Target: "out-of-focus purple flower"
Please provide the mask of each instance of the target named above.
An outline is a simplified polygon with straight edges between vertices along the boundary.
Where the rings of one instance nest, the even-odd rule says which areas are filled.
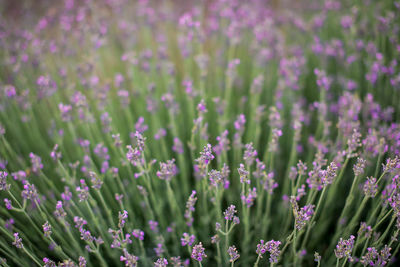
[[[152,232],[153,231],[154,233],[158,233],[159,232],[158,223],[159,222],[151,220],[147,223],[149,223],[149,226]]]
[[[133,236],[139,240],[143,241],[144,239],[144,232],[142,230],[138,229],[134,229],[132,233]]]
[[[174,143],[172,149],[175,152],[179,154],[183,154],[184,150],[183,149],[183,144],[178,137],[175,137],[173,141],[174,141]]]
[[[362,144],[361,143],[361,135],[358,130],[359,129],[353,129],[353,133],[351,137],[347,142],[348,147],[346,153],[347,151],[347,157],[349,158],[354,157],[358,155],[356,151]]]
[[[90,180],[91,178],[92,188],[93,188],[97,190],[100,190],[102,186],[103,182],[98,176],[95,172],[89,172]]]
[[[88,200],[89,196],[89,188],[86,184],[85,180],[83,179],[81,179],[80,182],[80,186],[76,187],[76,191],[78,192],[79,202]]]
[[[351,260],[352,258],[351,254],[353,249],[355,236],[351,235],[349,239],[345,240],[342,239],[344,238],[340,238],[335,250],[334,249],[335,254],[338,259],[345,258],[347,258]]]
[[[239,174],[240,180],[241,183],[245,183],[250,184],[250,179],[248,177],[249,173],[245,168],[244,164],[240,164],[238,169],[237,169]]]
[[[274,180],[274,172],[267,173],[269,174],[264,173],[264,178],[261,182],[263,185],[263,189],[268,192],[269,195],[273,194],[274,189],[278,187],[278,183]]]
[[[230,205],[224,212],[224,216],[225,220],[230,221],[232,221],[234,217],[237,212],[236,207],[235,205]]]
[[[220,155],[224,152],[228,151],[230,142],[228,138],[228,130],[225,130],[221,135],[216,138],[216,139],[218,143],[213,147],[213,151],[214,151],[216,155]]]
[[[357,233],[360,237],[362,236],[366,238],[368,238],[372,236],[372,231],[373,231],[372,227],[366,224],[366,222],[361,222],[360,225],[360,227]]]
[[[86,263],[86,259],[82,256],[79,256],[79,267],[86,267],[87,261]]]
[[[35,185],[31,184],[28,182],[27,181],[25,185],[24,183],[24,189],[21,193],[22,198],[24,199],[31,200],[34,202],[38,201],[39,199],[39,197]]]
[[[232,263],[236,261],[236,260],[240,258],[240,255],[237,250],[235,246],[233,245],[228,248],[227,252],[229,256],[229,261]]]
[[[11,210],[12,208],[12,204],[11,200],[10,200],[6,198],[4,198],[5,205],[8,210]]]
[[[124,255],[121,255],[119,260],[124,262],[126,267],[136,267],[139,259],[138,257],[132,254],[128,253],[127,249],[124,248],[123,251]]]
[[[119,223],[118,221],[118,226],[121,230],[123,228],[126,222],[125,220],[128,218],[128,213],[125,209],[123,212],[119,211],[118,214]]]
[[[193,190],[186,204],[186,208],[184,216],[186,220],[186,224],[189,226],[192,226],[193,222],[193,219],[192,212],[196,211],[195,210],[194,206],[197,200],[196,193],[197,192]]]
[[[154,267],[167,267],[168,263],[167,259],[163,258],[159,258],[155,263],[154,261]]]
[[[351,27],[353,23],[353,19],[352,16],[346,15],[342,17],[340,22],[342,27],[345,29],[347,29]]]
[[[371,198],[375,197],[376,193],[377,193],[378,189],[377,179],[373,177],[367,177],[367,181],[364,183],[363,187],[363,191],[366,196]]]
[[[44,259],[43,257],[44,267],[56,267],[56,263],[53,261],[45,257]]]
[[[20,249],[24,248],[23,247],[22,240],[19,236],[19,233],[14,233],[13,236],[14,236],[14,240],[12,244],[16,247]]]
[[[164,252],[163,244],[161,243],[157,243],[157,245],[154,249],[155,253],[156,253],[157,257],[161,257],[161,256]]]
[[[201,242],[200,243],[194,246],[192,250],[191,258],[195,260],[200,262],[204,260],[203,259],[207,257],[206,253],[205,255],[205,250]]]
[[[71,121],[72,117],[72,106],[70,105],[68,105],[61,103],[58,105],[61,115],[61,120],[65,122]]]
[[[295,197],[293,195],[290,200],[290,201],[292,205],[293,212],[295,219],[295,226],[299,232],[306,224],[308,220],[309,221],[313,215],[314,213],[314,208],[315,206],[310,204],[305,206],[300,209],[299,210],[298,204]]]
[[[4,171],[0,171],[0,191],[7,190],[5,191],[9,190],[11,185],[6,183],[8,182],[7,181],[8,173]]]
[[[55,217],[59,219],[64,219],[66,216],[67,215],[64,209],[63,210],[63,205],[62,201],[58,201],[56,204],[56,210],[54,212]]]
[[[382,164],[383,166],[383,171],[389,173],[393,172],[396,169],[400,169],[400,160],[396,155],[396,157],[392,159],[390,158],[387,159],[386,164]]]
[[[39,173],[40,170],[43,169],[43,165],[40,157],[31,152],[29,155],[29,156],[31,160],[32,168],[32,172],[37,173],[35,174]]]
[[[55,144],[52,151],[51,151],[50,155],[53,160],[56,161],[60,159],[61,159],[62,155],[60,151],[58,151],[59,145],[57,144]]]
[[[16,90],[14,86],[10,85],[5,85],[3,88],[5,96],[10,99],[16,96]]]
[[[191,247],[195,240],[195,236],[194,235],[190,235],[187,233],[183,233],[183,237],[181,239],[181,245],[184,246],[189,246]]]
[[[251,166],[253,163],[258,154],[257,155],[257,151],[253,148],[253,143],[250,143],[245,145],[246,150],[244,152],[243,159],[245,162],[247,166]]]
[[[47,220],[43,226],[43,230],[45,238],[46,237],[50,237],[50,236],[52,232],[52,228],[48,221]]]
[[[241,196],[242,202],[244,202],[247,206],[249,208],[253,205],[255,198],[256,200],[257,195],[257,191],[255,187],[251,188],[253,189],[249,189],[249,191],[247,195],[248,196],[244,195]]]
[[[170,181],[178,172],[177,166],[175,164],[175,159],[171,159],[173,160],[168,160],[166,163],[160,162],[160,169],[161,170],[157,171],[157,175],[161,180]]]
[[[358,176],[364,173],[365,166],[366,162],[367,161],[362,158],[358,157],[357,159],[357,163],[353,166],[353,171],[355,176]]]
[[[260,242],[257,246],[256,252],[261,259],[263,254],[264,254],[268,251],[270,254],[270,255],[269,259],[270,263],[277,263],[278,261],[278,259],[281,253],[279,247],[281,243],[282,242],[278,241],[271,240],[266,243],[265,244],[264,240],[260,240]]]
[[[136,121],[135,127],[136,131],[140,133],[141,134],[145,132],[148,128],[148,125],[144,124],[144,119],[143,117],[139,117],[137,123]]]

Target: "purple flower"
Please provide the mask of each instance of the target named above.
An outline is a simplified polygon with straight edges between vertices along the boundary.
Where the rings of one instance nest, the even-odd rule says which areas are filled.
[[[128,213],[125,209],[123,212],[119,211],[118,215],[119,221],[118,226],[121,230],[123,228],[126,222],[125,220],[128,218]]]
[[[5,85],[3,89],[6,97],[10,98],[10,99],[16,96],[16,90],[14,86],[10,85]]]
[[[39,173],[40,170],[43,169],[43,165],[40,157],[36,155],[31,152],[29,155],[29,156],[31,159],[32,168],[32,172],[37,173],[35,174]]]
[[[249,189],[249,192],[247,196],[243,195],[241,197],[242,201],[250,208],[253,204],[255,199],[256,199],[257,195],[256,188],[254,187],[251,189]]]
[[[361,236],[365,236],[363,237],[368,238],[372,236],[372,231],[373,231],[372,227],[366,224],[366,222],[361,222],[360,225],[360,227],[357,233],[359,237]]]
[[[386,164],[382,164],[383,166],[383,171],[389,173],[393,172],[396,169],[400,169],[400,160],[396,155],[396,157],[392,159],[390,158],[387,159]]]
[[[235,205],[230,205],[224,212],[224,216],[225,220],[230,221],[232,221],[234,217],[234,216],[237,212],[236,207]]]
[[[123,251],[124,255],[120,256],[120,261],[124,261],[126,267],[136,267],[139,259],[138,257],[132,254],[128,253],[128,252],[124,247]]]
[[[159,257],[164,253],[164,251],[163,244],[161,243],[157,243],[156,249],[155,247],[154,250],[156,254],[158,258]]]
[[[11,200],[7,199],[6,197],[4,200],[6,208],[9,210],[13,209],[12,208],[12,204]]]
[[[274,172],[267,173],[269,174],[264,173],[264,179],[261,181],[260,181],[263,185],[264,191],[265,189],[268,193],[269,194],[273,194],[273,190],[278,187],[278,183],[274,180]]]
[[[281,243],[280,241],[276,241],[272,240],[267,242],[268,243],[264,243],[264,240],[260,240],[260,242],[257,246],[256,252],[261,259],[263,257],[261,256],[267,252],[267,250],[270,254],[270,258],[269,259],[270,263],[277,263],[278,261],[279,255],[280,257],[281,252],[279,249],[279,247]]]
[[[4,222],[4,226],[7,230],[12,231],[13,223],[14,225],[15,221],[13,218],[11,218],[9,219]]]
[[[214,155],[212,153],[212,146],[210,144],[206,144],[208,145],[204,146],[203,152],[200,152],[200,160],[206,164],[206,165],[209,164],[210,161],[214,159]]]
[[[56,266],[55,262],[45,257],[44,259],[43,257],[44,267],[56,267]]]
[[[224,152],[228,151],[230,142],[228,138],[228,130],[225,130],[221,135],[216,138],[217,142],[217,144],[213,147],[213,151],[214,151],[216,155],[220,155]]]
[[[22,240],[19,236],[19,233],[14,233],[13,236],[14,236],[14,240],[12,244],[16,247],[20,249],[24,248],[23,247]]]
[[[97,190],[100,190],[103,183],[104,182],[100,180],[95,172],[89,172],[89,175],[91,179],[92,187],[93,188]]]
[[[149,223],[149,226],[152,232],[153,231],[154,233],[158,233],[159,231],[158,226],[158,222],[156,221],[151,220],[147,223]]]
[[[321,170],[319,174],[321,177],[321,182],[325,185],[332,184],[332,183],[334,179],[337,175],[337,168],[338,168],[335,162],[331,162],[329,166],[328,166],[326,170]]]
[[[354,241],[355,238],[352,234],[348,240],[343,240],[343,238],[340,238],[335,250],[334,249],[335,254],[338,259],[345,258],[347,258],[352,259],[351,254],[353,249]]]
[[[196,211],[195,210],[194,206],[197,200],[196,193],[196,192],[197,191],[193,190],[186,204],[186,208],[184,216],[186,220],[186,224],[189,226],[192,226],[193,222],[192,212]]]
[[[268,145],[268,151],[271,152],[277,152],[278,150],[278,140],[281,135],[282,137],[282,130],[274,128],[271,131],[272,136],[270,141]]]
[[[4,171],[0,171],[0,191],[7,190],[11,189],[10,188],[10,184],[7,184],[7,179],[8,173]]]
[[[66,186],[64,187],[64,191],[65,192],[61,193],[61,198],[65,201],[63,202],[69,203],[72,198],[72,193],[69,188],[70,187]]]
[[[85,258],[83,256],[79,256],[79,267],[86,267],[86,263],[87,263]]]
[[[134,165],[135,165],[139,162],[140,162],[142,154],[144,150],[145,146],[145,142],[146,138],[144,137],[137,131],[134,135],[136,139],[136,145],[133,149],[133,147],[129,145],[127,146],[128,150],[127,154],[126,155],[127,159]]]
[[[359,157],[357,158],[357,162],[353,167],[353,171],[355,176],[358,176],[364,173],[365,166],[366,162],[367,161]]]
[[[36,188],[33,184],[31,184],[28,182],[27,181],[25,185],[24,183],[24,189],[21,193],[22,198],[24,199],[31,200],[34,202],[39,200],[39,197]]]
[[[241,115],[238,115],[237,119],[234,123],[234,126],[235,130],[239,132],[243,132],[244,131],[244,127],[246,122],[246,119],[244,114],[239,114]]]
[[[144,239],[144,232],[139,229],[134,229],[132,233],[133,236],[139,240],[143,241]]]
[[[231,262],[235,262],[238,258],[239,260],[240,255],[237,251],[236,247],[233,245],[228,248],[227,252],[230,258],[229,261]]]
[[[173,160],[168,160],[166,163],[160,162],[160,169],[161,170],[157,171],[157,176],[162,180],[169,181],[171,180],[173,176],[175,176],[178,172],[177,166],[175,164],[175,159],[171,159]]]
[[[54,145],[53,149],[50,154],[51,158],[55,161],[59,160],[59,158],[60,160],[62,156],[60,151],[57,151],[59,147],[58,144],[55,144],[55,147]]]
[[[239,168],[237,169],[239,174],[240,179],[240,183],[245,183],[250,184],[250,179],[248,179],[249,172],[246,170],[244,164],[240,164]]]
[[[181,244],[182,246],[186,246],[186,245],[191,247],[195,240],[195,236],[194,235],[190,235],[187,233],[183,233],[183,237],[181,239]]]
[[[50,236],[52,232],[52,228],[48,221],[47,220],[43,226],[43,230],[45,238],[46,237],[50,237]]]
[[[72,116],[71,118],[72,106],[70,105],[65,105],[62,103],[61,102],[58,106],[61,113],[61,117],[62,121],[68,122],[66,121],[71,121]]]
[[[367,181],[364,183],[363,187],[363,191],[366,196],[371,198],[375,197],[376,194],[378,190],[378,187],[376,178],[372,177],[367,177]]]
[[[361,142],[361,135],[358,130],[359,129],[353,129],[353,133],[351,137],[347,142],[348,147],[346,152],[348,158],[354,157],[358,155],[356,152],[357,149],[362,145]]]
[[[174,143],[172,149],[175,152],[179,154],[183,154],[184,150],[183,149],[183,145],[179,138],[177,137],[175,137],[173,141],[174,141]]]
[[[66,216],[67,215],[64,209],[63,210],[63,205],[62,201],[58,201],[56,205],[56,210],[54,212],[54,216],[55,214],[56,218],[60,219],[64,219]]]
[[[207,257],[207,256],[204,251],[206,251],[205,250],[201,242],[200,243],[194,246],[192,250],[191,258],[195,260],[200,262],[204,260],[203,259]]]
[[[167,267],[168,263],[167,259],[163,258],[159,258],[155,263],[154,261],[154,267]]]
[[[293,212],[295,219],[295,227],[300,231],[312,217],[314,213],[314,205],[307,205],[299,209],[298,205],[294,196],[292,196],[290,200],[290,201],[292,205]]]
[[[78,192],[79,202],[88,200],[89,196],[89,188],[86,184],[84,179],[81,179],[80,182],[81,185],[76,188],[76,191]]]
[[[139,117],[138,120],[135,125],[135,128],[137,132],[138,133],[142,134],[144,132],[148,129],[148,126],[144,124],[144,119],[143,117]]]
[[[210,185],[213,187],[218,187],[219,183],[220,185],[222,181],[222,176],[220,171],[215,170],[211,170],[208,174],[208,175],[210,181]]]
[[[250,143],[245,145],[246,149],[244,153],[243,159],[248,167],[252,165],[254,161],[257,156],[257,152],[253,147],[253,143]]]

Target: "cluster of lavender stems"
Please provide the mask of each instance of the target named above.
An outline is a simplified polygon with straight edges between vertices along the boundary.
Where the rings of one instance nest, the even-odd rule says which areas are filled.
[[[298,1],[254,0],[177,1],[125,0],[41,0],[0,3],[0,266],[157,266],[397,266],[400,252],[400,1],[376,1],[302,0]]]

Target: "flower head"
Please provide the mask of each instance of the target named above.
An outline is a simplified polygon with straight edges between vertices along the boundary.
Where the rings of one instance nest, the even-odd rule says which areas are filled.
[[[205,255],[205,250],[201,242],[199,244],[195,245],[192,249],[192,251],[191,258],[195,260],[200,262],[204,260],[203,259],[207,257],[206,253]]]
[[[344,258],[348,258],[350,259],[352,258],[351,254],[353,249],[355,236],[351,235],[349,239],[345,240],[342,239],[344,238],[340,238],[335,250],[334,249],[335,254],[338,259]]]
[[[227,252],[230,258],[229,261],[231,262],[235,262],[238,258],[239,260],[240,255],[237,250],[235,246],[233,245],[228,248]]]

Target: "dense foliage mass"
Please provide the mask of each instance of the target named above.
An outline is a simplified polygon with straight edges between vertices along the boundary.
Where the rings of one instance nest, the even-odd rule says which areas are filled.
[[[214,1],[43,0],[2,2],[0,23],[0,264],[6,266],[274,266],[373,266],[394,265],[399,254],[400,206],[400,20],[400,1],[309,1],[218,0]]]

